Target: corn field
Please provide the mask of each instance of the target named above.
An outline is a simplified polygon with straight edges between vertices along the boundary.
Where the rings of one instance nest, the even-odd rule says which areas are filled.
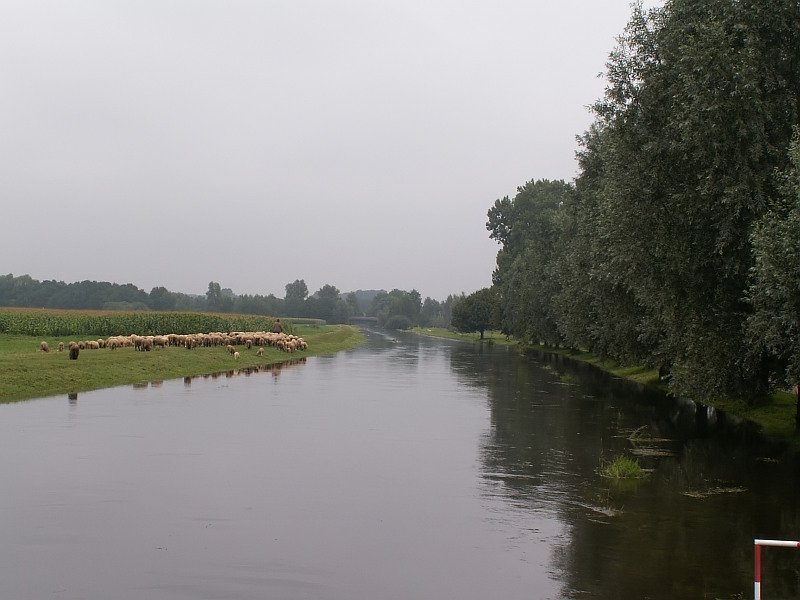
[[[54,337],[80,335],[106,336],[135,334],[141,335],[191,334],[203,332],[270,331],[275,318],[262,316],[212,313],[92,311],[0,308],[0,334],[14,334],[41,337],[50,336]],[[291,323],[283,321],[284,331],[291,334]]]

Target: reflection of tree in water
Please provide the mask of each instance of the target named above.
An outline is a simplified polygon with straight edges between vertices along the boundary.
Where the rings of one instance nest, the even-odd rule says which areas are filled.
[[[462,383],[487,389],[491,427],[480,454],[491,494],[504,496],[514,507],[551,515],[570,526],[569,540],[553,550],[553,564],[563,574],[565,596],[601,598],[732,598],[752,587],[752,541],[754,537],[794,538],[800,534],[800,512],[793,493],[797,480],[796,462],[783,456],[775,463],[776,449],[762,443],[747,424],[692,402],[678,402],[611,378],[594,368],[550,355],[534,360],[466,345],[452,349],[451,366]],[[764,580],[775,597],[796,597],[800,588],[799,556],[772,551],[764,566]],[[628,485],[617,484],[598,475],[599,462],[617,454],[636,455],[642,465],[654,471],[648,479]]]

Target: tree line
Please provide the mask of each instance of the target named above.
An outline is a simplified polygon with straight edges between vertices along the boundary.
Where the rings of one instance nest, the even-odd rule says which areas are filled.
[[[284,299],[274,295],[236,294],[229,288],[222,288],[219,282],[210,281],[205,295],[191,295],[171,291],[161,286],[155,287],[148,293],[134,285],[92,281],[69,283],[51,280],[38,281],[28,275],[16,276],[9,274],[0,277],[0,306],[48,308],[210,312],[310,318],[322,319],[330,323],[347,323],[351,317],[373,316],[381,326],[397,329],[405,329],[415,326],[449,327],[452,307],[461,296],[452,294],[443,302],[427,297],[423,300],[416,290],[406,291],[395,289],[389,292],[383,290],[359,291],[344,294],[331,284],[324,285],[311,295],[303,278],[286,284]]]
[[[795,0],[667,0],[663,6],[646,11],[638,4],[607,63],[605,95],[593,105],[594,123],[579,139],[578,172],[574,182],[539,180],[526,182],[513,198],[498,199],[488,212],[487,230],[500,245],[490,295],[493,308],[486,316],[506,332],[529,342],[591,350],[622,362],[656,366],[676,393],[700,400],[723,396],[754,398],[774,388],[788,389],[800,381],[800,44],[800,4]]]

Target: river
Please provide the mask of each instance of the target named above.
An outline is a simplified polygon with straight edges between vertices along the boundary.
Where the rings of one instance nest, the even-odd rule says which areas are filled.
[[[760,440],[748,425],[702,407],[648,394],[587,367],[547,355],[524,358],[509,348],[367,331],[367,343],[354,350],[257,371],[222,374],[1,405],[0,598],[9,599],[460,599],[737,599],[753,597],[753,538],[797,539],[800,534],[797,465],[793,458]],[[800,555],[793,549],[764,549],[763,599],[799,597]],[[620,484],[599,475],[599,465],[619,454],[634,456],[652,473],[645,480]]]

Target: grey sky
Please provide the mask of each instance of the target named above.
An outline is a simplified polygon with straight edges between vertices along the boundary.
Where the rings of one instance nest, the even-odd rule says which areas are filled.
[[[574,177],[576,138],[593,120],[586,107],[602,94],[604,82],[597,77],[631,13],[628,0],[243,1],[158,0],[114,1],[0,0],[0,197],[3,201],[0,272],[66,281],[101,280],[204,294],[210,279],[239,293],[284,294],[284,284],[302,277],[312,292],[329,282],[344,292],[359,288],[412,288],[437,299],[489,285],[498,246],[487,237],[485,214],[494,201],[531,179]]]

